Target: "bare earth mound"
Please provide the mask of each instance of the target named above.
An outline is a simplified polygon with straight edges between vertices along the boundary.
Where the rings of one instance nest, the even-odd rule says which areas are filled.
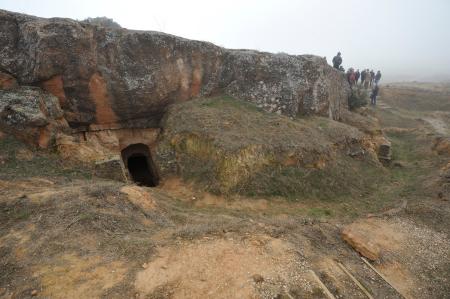
[[[244,102],[228,97],[218,97],[209,99],[200,99],[173,106],[164,121],[164,130],[158,150],[158,160],[163,176],[180,175],[188,181],[192,181],[212,192],[225,194],[234,193],[257,196],[284,196],[294,198],[301,196],[322,197],[339,196],[350,193],[361,187],[365,188],[370,187],[370,182],[352,176],[355,171],[382,173],[381,165],[378,161],[376,139],[351,126],[325,118],[315,117],[304,119],[294,119],[265,112]],[[345,184],[351,175],[354,180],[352,185]],[[320,189],[320,194],[314,192]]]

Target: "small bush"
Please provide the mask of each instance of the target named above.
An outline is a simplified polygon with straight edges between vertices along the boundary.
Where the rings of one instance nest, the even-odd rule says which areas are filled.
[[[354,86],[352,89],[351,95],[348,100],[348,104],[351,111],[352,110],[365,106],[367,106],[369,101],[369,97],[367,91],[367,90],[357,86]]]

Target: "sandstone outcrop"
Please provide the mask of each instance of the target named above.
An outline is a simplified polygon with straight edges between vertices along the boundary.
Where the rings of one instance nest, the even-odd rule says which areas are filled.
[[[144,211],[146,212],[150,212],[155,210],[157,206],[155,201],[151,194],[144,189],[138,186],[132,186],[128,185],[121,188],[120,191],[122,194],[126,195],[129,201],[136,206],[140,208]]]
[[[437,152],[440,155],[445,155],[450,156],[450,137],[446,137],[440,136],[435,138],[433,146],[433,150]]]
[[[375,218],[369,218],[367,219],[360,219],[344,227],[341,233],[341,238],[345,241],[363,256],[373,261],[379,261],[390,252],[398,249],[405,238],[400,229],[396,231],[396,227],[387,221]]]
[[[443,199],[448,200],[450,200],[450,162],[448,162],[446,166],[442,167],[441,171],[440,172],[440,179],[438,183],[438,196]]]
[[[36,87],[21,87],[8,90],[0,90],[0,129],[4,131],[43,147],[47,147],[49,143],[53,140],[58,132],[63,131],[68,127],[56,97]]]
[[[378,119],[372,116],[367,108],[355,109],[354,113],[347,111],[342,111],[340,121],[358,129],[364,133],[369,137],[367,140],[369,144],[365,147],[373,148],[377,154],[379,161],[385,165],[389,165],[391,163],[392,157],[391,143],[386,137],[381,127]]]
[[[339,119],[341,110],[346,109],[349,87],[343,75],[329,66],[323,58],[308,55],[298,56],[283,54],[272,54],[246,50],[228,50],[209,43],[189,40],[158,32],[128,30],[120,28],[112,28],[62,18],[44,19],[0,10],[0,70],[21,85],[39,86],[57,97],[64,112],[64,117],[72,128],[87,131],[99,124],[103,127],[140,128],[158,127],[169,104],[215,93],[227,93],[235,97],[255,103],[266,110],[290,116],[316,114]]]
[[[350,88],[344,75],[327,64],[325,59],[311,55],[272,54],[250,50],[228,50],[206,42],[189,40],[159,32],[129,30],[113,26],[104,26],[95,22],[81,22],[60,18],[46,19],[0,10],[0,130],[42,147],[53,145],[63,158],[92,164],[99,176],[122,180],[126,177],[143,177],[157,184],[160,176],[181,175],[208,175],[214,182],[208,189],[223,193],[257,190],[252,185],[257,176],[272,180],[274,166],[285,181],[280,181],[276,188],[264,190],[264,194],[276,195],[286,188],[292,195],[319,189],[314,184],[329,174],[330,186],[337,183],[331,179],[349,175],[338,162],[348,159],[358,168],[363,160],[376,160],[377,146],[372,133],[333,120],[349,120],[348,99]],[[215,99],[224,100],[225,109],[238,108],[228,116],[218,110],[203,110],[203,104],[213,108]],[[186,102],[203,97],[193,108],[199,115],[178,113],[180,109],[190,109]],[[129,173],[123,174],[110,169],[122,169],[124,164]],[[303,121],[297,117],[306,115],[319,116]],[[303,183],[303,179],[314,175],[311,184]],[[133,155],[123,155],[129,149]],[[341,194],[350,191],[342,187]],[[244,118],[239,122],[236,115],[240,115]]]
[[[18,86],[16,81],[15,78],[8,74],[1,72],[0,73],[0,90],[8,90],[16,88]]]

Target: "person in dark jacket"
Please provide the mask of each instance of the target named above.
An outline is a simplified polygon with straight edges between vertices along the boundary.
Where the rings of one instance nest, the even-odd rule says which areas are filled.
[[[366,70],[364,69],[361,73],[361,86],[363,85],[366,78]]]
[[[378,95],[379,89],[378,84],[375,84],[373,90],[372,88],[372,92],[370,96],[371,102],[371,103],[374,107],[376,104],[376,100]]]
[[[372,82],[372,78],[371,73],[369,70],[370,69],[366,69],[365,79],[364,84],[364,88],[367,89],[369,88],[369,84]]]
[[[381,78],[381,76],[382,76],[380,71],[378,70],[375,76],[375,84],[378,84]]]
[[[335,57],[334,57],[332,61],[333,63],[333,67],[337,69],[340,69],[341,63],[342,65],[342,59],[341,54],[339,51]]]
[[[359,79],[361,75],[359,69],[355,72],[355,84],[358,84]]]
[[[371,77],[370,83],[370,87],[374,86],[373,85],[373,82],[375,78],[375,74],[373,70],[371,70],[370,73],[370,79]]]

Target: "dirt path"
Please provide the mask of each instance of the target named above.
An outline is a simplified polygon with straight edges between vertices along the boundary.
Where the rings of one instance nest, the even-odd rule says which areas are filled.
[[[393,107],[389,106],[389,105],[382,101],[381,96],[377,98],[377,107],[381,109],[393,109]]]
[[[439,116],[436,112],[434,115],[434,117],[427,117],[422,119],[431,125],[436,132],[437,133],[441,135],[448,136],[450,131],[449,132],[450,129],[447,122],[445,121],[441,118]]]

